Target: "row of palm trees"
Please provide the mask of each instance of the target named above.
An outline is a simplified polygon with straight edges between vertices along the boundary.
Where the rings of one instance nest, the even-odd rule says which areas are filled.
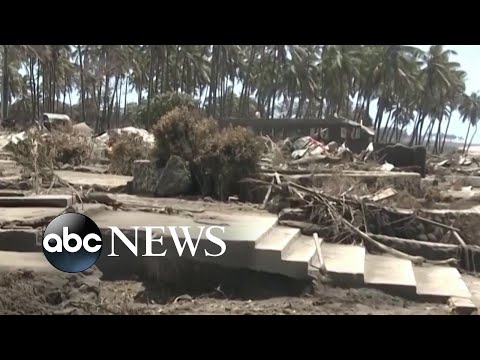
[[[428,51],[405,45],[2,45],[2,113],[3,119],[20,111],[33,118],[44,112],[64,112],[76,108],[79,119],[94,124],[98,128],[109,128],[129,111],[133,104],[128,103],[127,95],[135,92],[138,96],[137,105],[145,109],[147,114],[157,95],[169,92],[181,92],[200,100],[202,107],[212,115],[218,117],[253,116],[258,110],[263,118],[284,117],[320,117],[339,114],[358,121],[371,122],[377,132],[377,140],[398,142],[408,125],[413,127],[410,144],[427,144],[436,152],[441,152],[445,145],[453,112],[459,111],[462,121],[469,123],[465,146],[472,141],[479,116],[480,98],[478,94],[465,95],[465,73],[457,62],[452,61],[453,52],[440,45],[432,45]],[[72,104],[72,99],[77,93],[79,98],[78,105]]]

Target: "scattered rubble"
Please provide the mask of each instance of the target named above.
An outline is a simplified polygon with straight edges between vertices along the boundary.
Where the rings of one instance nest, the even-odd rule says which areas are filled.
[[[124,202],[107,193],[115,191],[159,197],[176,197],[196,194],[224,200],[226,205],[253,209],[252,204],[243,204],[247,199],[253,199],[256,207],[278,214],[280,225],[299,228],[304,235],[320,234],[325,242],[362,245],[371,253],[385,253],[411,261],[415,264],[453,265],[474,273],[480,268],[480,244],[466,228],[475,228],[468,214],[463,223],[449,214],[428,212],[443,207],[452,209],[462,201],[478,202],[480,195],[475,181],[480,174],[480,165],[475,158],[457,153],[445,157],[427,156],[424,148],[400,146],[378,147],[371,142],[361,153],[352,152],[346,145],[331,141],[326,144],[315,135],[276,141],[264,136],[265,151],[259,157],[255,149],[256,142],[245,129],[219,129],[214,136],[206,137],[205,133],[218,125],[202,117],[190,118],[187,112],[178,112],[163,125],[155,128],[156,136],[162,136],[163,158],[161,163],[148,155],[151,149],[158,149],[155,136],[145,130],[132,127],[111,130],[93,139],[93,129],[84,123],[74,125],[71,133],[60,134],[54,130],[48,131],[33,129],[9,136],[5,150],[14,151],[13,159],[23,167],[23,174],[15,178],[0,178],[0,189],[27,190],[46,194],[67,186],[70,193],[83,203],[98,203],[120,211],[138,210],[168,214],[194,214],[203,210],[170,206],[155,206],[152,199],[136,206]],[[66,305],[62,311],[75,313],[83,310],[71,310],[66,295],[53,292],[42,295],[48,313],[55,310],[47,304]],[[450,306],[454,313],[470,312],[471,306],[458,299],[451,299]],[[2,230],[12,226],[40,227],[39,218],[27,222],[14,224],[2,221]],[[181,140],[169,142],[170,137],[184,125],[189,130]],[[132,152],[118,139],[140,139]],[[193,302],[194,298],[176,296],[173,303]],[[114,184],[112,173],[134,175],[115,179],[123,184]],[[193,139],[196,147],[186,148],[184,143]],[[15,198],[4,198],[3,203],[16,202]],[[225,205],[212,200],[212,207]],[[245,195],[245,191],[256,194],[250,198]],[[100,168],[100,159],[109,164]],[[89,299],[90,303],[97,304],[98,299]],[[175,146],[181,147],[183,152],[177,152]]]

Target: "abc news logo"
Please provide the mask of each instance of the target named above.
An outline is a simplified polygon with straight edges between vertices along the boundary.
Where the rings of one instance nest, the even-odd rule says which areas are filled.
[[[66,213],[59,216],[49,223],[43,235],[42,245],[44,254],[51,265],[63,272],[74,273],[85,271],[96,263],[101,255],[103,242],[100,230],[93,220],[84,215],[76,213]],[[226,250],[225,242],[212,234],[212,230],[217,229],[224,232],[224,227],[219,226],[199,227],[200,231],[195,244],[192,239],[188,226],[180,226],[185,240],[182,242],[175,226],[168,226],[170,234],[178,254],[182,256],[187,246],[192,256],[195,256],[200,239],[204,233],[206,238],[220,248],[219,252],[214,254],[210,253],[205,249],[205,256],[217,257],[223,255]],[[106,256],[113,257],[120,256],[115,253],[115,238],[119,239],[134,255],[138,257],[138,231],[140,227],[135,227],[135,239],[133,243],[118,227],[108,227],[111,231],[111,253]],[[165,226],[145,226],[145,252],[144,257],[157,257],[166,256],[167,250],[160,253],[153,253],[153,243],[157,242],[163,245],[163,236],[154,239],[154,229],[165,231]]]

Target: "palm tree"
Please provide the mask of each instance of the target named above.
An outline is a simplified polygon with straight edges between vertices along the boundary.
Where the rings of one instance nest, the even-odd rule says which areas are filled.
[[[467,145],[469,134],[471,126],[475,126],[475,131],[474,136],[476,132],[476,127],[480,114],[480,95],[475,92],[469,96],[463,95],[461,103],[459,107],[459,111],[462,118],[462,122],[468,121],[468,127],[464,145],[463,150],[464,154],[468,150]],[[473,139],[473,135],[470,141],[470,145]]]

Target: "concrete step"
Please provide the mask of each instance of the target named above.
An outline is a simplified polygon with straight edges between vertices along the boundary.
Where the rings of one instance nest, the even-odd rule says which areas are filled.
[[[274,226],[263,236],[256,242],[254,251],[249,268],[258,271],[262,271],[272,273],[276,273],[282,262],[282,252],[300,233],[300,229],[281,226]]]
[[[412,263],[408,260],[385,255],[380,256],[368,254],[365,257],[365,274],[364,276],[365,284],[402,295],[411,296],[415,295],[416,289],[416,281]]]
[[[281,253],[289,244],[292,240],[300,234],[300,229],[288,227],[280,226],[275,226],[264,236],[258,240],[255,246],[255,250],[257,250],[260,252],[273,252],[279,256],[279,259],[281,259]]]
[[[462,274],[462,279],[466,285],[472,297],[471,299],[475,306],[480,309],[480,279],[479,277],[467,274]]]
[[[322,255],[328,275],[337,283],[352,285],[363,285],[364,281],[365,261],[365,247],[327,243],[323,242],[321,248]],[[317,256],[313,256],[312,265],[317,268],[321,265],[320,264]]]
[[[38,252],[42,251],[42,245],[41,243],[43,234],[41,230],[34,229],[30,228],[26,229],[17,228],[15,229],[0,229],[0,251],[30,252]]]
[[[43,253],[33,253],[5,251],[0,251],[0,270],[4,271],[27,270],[31,270],[44,273],[60,272],[51,265],[46,259]]]
[[[448,304],[450,309],[452,313],[459,315],[469,315],[473,313],[478,310],[477,306],[471,300],[467,298],[452,297],[448,299]]]
[[[316,253],[316,249],[313,237],[301,235],[295,238],[282,252],[282,263],[277,272],[278,273],[294,278],[302,279],[306,279],[310,277],[309,272],[309,268]]]
[[[0,207],[57,207],[64,208],[74,203],[74,197],[71,195],[36,195],[32,196],[25,196],[21,197],[15,196],[8,196],[0,197]]]
[[[442,301],[446,301],[451,297],[455,297],[471,299],[471,295],[466,285],[457,269],[452,267],[444,266],[414,266],[414,272],[417,285],[417,295],[430,301],[437,300]]]

